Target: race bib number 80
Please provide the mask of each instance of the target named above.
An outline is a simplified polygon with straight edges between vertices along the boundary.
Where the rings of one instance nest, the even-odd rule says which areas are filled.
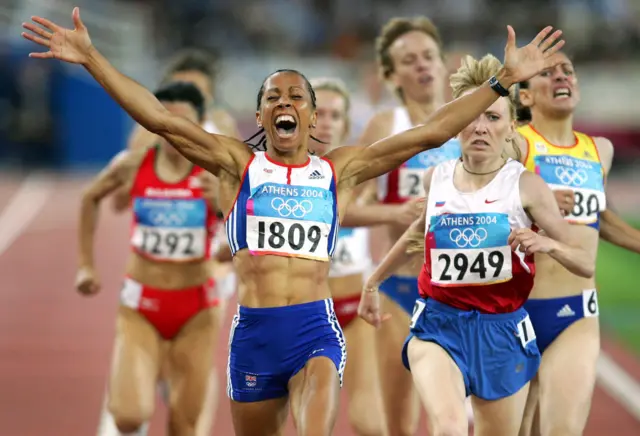
[[[512,263],[511,250],[507,243],[508,237],[511,232],[507,214],[493,213],[481,213],[479,214],[450,214],[433,217],[430,228],[435,246],[430,252],[431,257],[432,283],[444,286],[457,286],[473,284],[488,284],[506,281],[512,279]]]
[[[604,181],[601,163],[565,156],[551,156],[537,155],[534,160],[538,174],[542,177],[552,190],[569,189],[573,190],[575,203],[573,209],[566,219],[575,223],[588,224],[596,221],[598,212],[606,210],[606,198],[604,190]]]

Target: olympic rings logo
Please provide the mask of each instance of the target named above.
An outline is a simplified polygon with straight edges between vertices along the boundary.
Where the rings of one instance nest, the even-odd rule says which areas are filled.
[[[482,228],[472,229],[474,228],[466,228],[462,230],[456,228],[451,230],[449,235],[451,241],[455,243],[459,248],[464,248],[468,247],[475,248],[479,246],[486,239],[488,235],[486,229]]]
[[[286,218],[290,216],[300,219],[311,213],[313,206],[312,202],[309,200],[304,200],[300,201],[291,198],[286,200],[278,197],[272,199],[271,204],[272,207],[281,217]]]
[[[555,174],[563,185],[572,185],[581,186],[588,181],[588,176],[585,170],[581,169],[577,170],[572,168],[560,167],[556,167]]]
[[[152,224],[156,226],[176,226],[183,225],[186,220],[186,216],[182,213],[174,211],[169,212],[163,211],[153,211],[149,214],[149,218]]]

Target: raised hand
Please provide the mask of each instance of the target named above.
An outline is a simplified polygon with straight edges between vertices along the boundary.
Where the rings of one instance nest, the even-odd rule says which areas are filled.
[[[32,21],[40,26],[30,23],[23,23],[23,28],[31,32],[24,32],[21,34],[24,38],[49,49],[47,52],[33,52],[29,54],[30,57],[44,59],[55,58],[66,62],[78,64],[86,64],[92,45],[87,29],[81,21],[80,16],[79,7],[73,8],[72,17],[75,27],[73,30],[60,27],[54,23],[44,18],[36,16],[31,17]]]
[[[509,78],[515,83],[525,81],[538,74],[545,69],[551,68],[560,63],[562,58],[556,55],[559,50],[564,46],[565,40],[558,40],[562,34],[561,29],[551,33],[554,27],[548,26],[540,32],[528,45],[518,48],[516,45],[516,37],[514,29],[508,25],[508,36],[505,48],[504,67]]]

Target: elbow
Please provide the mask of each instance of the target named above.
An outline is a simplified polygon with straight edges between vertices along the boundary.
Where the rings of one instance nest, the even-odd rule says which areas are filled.
[[[595,265],[596,261],[595,257],[586,252],[584,257],[585,261],[580,263],[580,266],[576,274],[582,277],[587,278],[592,278],[595,273]]]
[[[588,265],[586,266],[581,266],[576,272],[577,275],[582,277],[585,278],[591,278],[594,276],[595,272],[595,266],[593,265]]]
[[[81,198],[81,205],[83,210],[89,207],[90,208],[96,207],[99,203],[100,199],[89,189],[88,189],[84,191],[83,192]]]

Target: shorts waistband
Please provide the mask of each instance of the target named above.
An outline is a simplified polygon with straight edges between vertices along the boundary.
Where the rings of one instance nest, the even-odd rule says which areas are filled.
[[[422,300],[426,302],[426,307],[433,310],[460,317],[466,317],[470,318],[475,317],[488,321],[497,321],[514,320],[521,319],[526,314],[526,310],[522,307],[513,312],[496,314],[492,314],[482,313],[476,310],[468,311],[456,308],[441,302],[435,300],[430,298]]]
[[[406,284],[410,284],[415,285],[417,282],[417,277],[409,276],[402,276],[392,275],[387,278],[387,279],[383,281],[383,283],[387,282],[391,283]]]
[[[579,294],[571,295],[562,297],[548,298],[529,298],[525,304],[526,306],[539,305],[562,305],[577,302],[581,304],[583,299],[584,292],[596,292],[597,294],[597,289],[593,288],[589,289],[585,289]]]
[[[307,314],[330,313],[334,312],[333,300],[330,298],[311,302],[285,306],[254,308],[238,305],[238,312],[241,317],[247,316],[254,317],[285,317],[293,315],[299,316]]]

